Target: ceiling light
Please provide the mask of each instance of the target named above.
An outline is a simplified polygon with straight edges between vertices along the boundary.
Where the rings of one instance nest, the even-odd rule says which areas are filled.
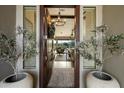
[[[54,20],[51,21],[56,23],[54,24],[57,26],[64,26],[66,22],[66,20],[61,18],[61,15],[60,10],[59,8],[58,17],[58,18]]]

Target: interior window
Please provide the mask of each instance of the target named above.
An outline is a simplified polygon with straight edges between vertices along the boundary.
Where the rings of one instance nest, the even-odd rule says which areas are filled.
[[[96,8],[94,7],[84,7],[83,10],[83,26],[84,36],[84,40],[89,40],[94,34],[92,31],[95,29],[96,25]],[[83,63],[84,62],[83,64],[84,68],[95,68],[95,62],[91,60],[90,59],[90,63],[89,60],[84,59]]]
[[[36,41],[36,6],[24,6],[23,9],[23,25],[24,29],[30,32],[31,37],[32,36],[31,40],[32,39]],[[31,69],[36,67],[36,57],[35,56],[29,59],[23,60],[23,68],[26,69],[30,69],[31,67]],[[23,40],[24,44],[23,42],[23,50],[25,50],[26,43],[27,45],[29,41],[24,39]],[[26,35],[23,35],[23,39],[25,36]]]

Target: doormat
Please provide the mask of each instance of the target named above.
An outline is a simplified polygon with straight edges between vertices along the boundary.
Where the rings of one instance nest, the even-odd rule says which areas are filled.
[[[48,86],[48,88],[74,88],[74,68],[53,68],[53,72],[50,80]]]

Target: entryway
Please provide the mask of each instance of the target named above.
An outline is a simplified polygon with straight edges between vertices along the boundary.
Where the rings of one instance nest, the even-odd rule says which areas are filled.
[[[40,6],[40,74],[39,80],[40,78],[40,86],[41,88],[45,87],[54,88],[71,88],[73,87],[78,88],[79,86],[79,54],[77,54],[77,50],[75,50],[75,47],[79,41],[79,21],[80,13],[79,15],[80,8],[79,6],[69,5],[46,5],[44,6]],[[74,23],[73,26],[74,26],[71,30],[71,32],[68,36],[67,32],[69,27],[66,29],[67,31],[64,30],[61,32],[60,33],[58,29],[63,29],[64,26],[63,25],[68,23],[66,22],[70,22],[69,24]],[[73,9],[74,15],[68,15]],[[51,19],[54,19],[54,25],[53,24],[49,23],[51,24],[48,23],[51,22]],[[55,29],[56,28],[56,32],[57,33],[52,32],[48,32],[48,30],[52,31],[54,31]],[[63,11],[64,11],[67,10],[65,15]],[[66,21],[62,19],[66,18]],[[56,12],[59,14],[54,14]],[[73,23],[72,20],[69,19],[73,19]],[[54,27],[54,26],[55,25],[57,27]],[[53,13],[54,15],[51,14]],[[61,14],[62,13],[64,14]],[[52,30],[51,29],[52,27]],[[54,34],[56,35],[53,35]]]
[[[71,62],[70,60],[67,56],[69,55],[66,54],[55,54],[56,56],[54,61],[53,64],[52,74],[47,87],[52,88],[73,88],[74,86],[74,68],[72,64],[72,60]],[[69,59],[66,59],[67,58]]]

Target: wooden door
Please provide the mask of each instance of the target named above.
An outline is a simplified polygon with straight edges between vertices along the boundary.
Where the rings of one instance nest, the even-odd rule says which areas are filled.
[[[47,73],[46,69],[47,69],[46,63],[47,61],[47,51],[46,53],[47,49],[47,40],[46,25],[45,10],[44,6],[40,6],[40,72],[39,70],[40,74],[39,72],[40,76],[39,79],[40,77],[40,82],[39,83],[40,85],[39,86],[43,88],[44,87],[46,87],[47,81],[46,77]]]
[[[42,88],[46,87],[48,81],[47,72],[47,64],[46,66],[47,58],[47,51],[46,53],[47,49],[47,28],[45,14],[45,6],[41,5],[40,8],[40,68],[39,75],[40,73],[39,81],[40,79],[39,86]],[[79,30],[80,24],[80,6],[75,6],[71,5],[73,6],[68,5],[64,6],[65,5],[56,5],[58,6],[54,5],[56,6],[47,6],[47,7],[62,8],[75,8],[75,17],[76,21],[75,32],[75,39],[76,43],[79,42],[79,37],[80,39],[79,35],[80,29]],[[80,66],[79,61],[79,54],[76,54],[75,58],[74,69],[74,87],[77,88],[79,87],[79,64]]]
[[[80,57],[77,49],[76,51],[76,57],[75,55],[76,59],[75,57],[74,71],[74,80],[75,88],[79,88],[80,74],[80,69],[79,71],[80,67],[80,62],[79,64],[80,60],[79,61]],[[80,33],[79,35],[80,31],[80,6],[78,5],[76,6],[75,7],[75,18],[76,22],[75,29],[75,34],[76,46],[80,40]]]

